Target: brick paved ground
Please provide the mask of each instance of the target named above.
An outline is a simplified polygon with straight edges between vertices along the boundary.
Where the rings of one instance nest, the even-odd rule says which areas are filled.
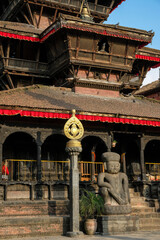
[[[117,240],[160,240],[160,231],[156,231],[158,232],[146,232],[134,233],[130,233],[122,235],[103,236],[99,235],[89,236],[85,235],[75,238],[71,238],[63,236],[51,236],[39,237],[35,237],[13,238],[9,240],[70,240],[77,240],[75,239],[82,240]],[[3,240],[5,239],[0,239]]]

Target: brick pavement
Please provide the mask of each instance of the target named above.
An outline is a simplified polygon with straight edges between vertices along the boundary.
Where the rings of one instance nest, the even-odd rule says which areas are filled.
[[[147,232],[131,233],[127,233],[123,235],[117,235],[105,236],[97,235],[91,236],[83,235],[79,237],[75,238],[71,238],[64,236],[51,236],[33,237],[27,237],[13,238],[9,240],[70,240],[88,240],[92,239],[90,240],[160,240],[160,231],[156,231],[154,232]],[[0,239],[3,240],[7,240],[5,239]]]

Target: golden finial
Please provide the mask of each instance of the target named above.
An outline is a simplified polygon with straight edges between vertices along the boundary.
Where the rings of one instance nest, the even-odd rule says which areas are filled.
[[[64,134],[65,134],[67,138],[72,139],[79,139],[83,136],[84,132],[84,129],[82,124],[79,120],[75,115],[76,114],[76,110],[74,108],[72,111],[72,117],[65,123],[64,128]]]

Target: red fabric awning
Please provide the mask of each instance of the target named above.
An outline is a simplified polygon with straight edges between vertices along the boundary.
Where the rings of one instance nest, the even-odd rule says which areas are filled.
[[[141,59],[145,60],[152,61],[160,62],[160,58],[158,57],[147,56],[145,55],[136,54],[135,56],[137,59]]]
[[[143,120],[128,118],[124,118],[112,117],[93,115],[77,114],[76,116],[79,120],[92,121],[96,121],[112,123],[117,123],[139,125],[144,125],[149,126],[160,127],[160,121],[147,120]],[[71,116],[71,114],[65,113],[45,112],[39,111],[20,110],[16,110],[0,109],[0,115],[12,116],[19,115],[23,117],[45,118],[56,119],[69,119]]]
[[[160,67],[160,58],[159,57],[155,57],[143,55],[136,54],[136,56],[135,54],[136,59],[140,59],[150,61],[155,62],[155,64],[151,66],[149,70],[152,68],[155,68]]]
[[[41,40],[37,37],[25,36],[23,35],[10,33],[6,32],[0,31],[0,36],[10,38],[22,40],[35,42],[39,42]]]

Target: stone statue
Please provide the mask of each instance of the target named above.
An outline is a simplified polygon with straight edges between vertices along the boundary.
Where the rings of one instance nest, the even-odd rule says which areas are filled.
[[[119,161],[120,159],[120,155],[116,153],[112,152],[106,152],[102,154],[102,159],[104,163],[105,172],[98,175],[98,184],[100,188],[100,193],[102,196],[104,200],[104,214],[126,214],[131,212],[130,199],[129,195],[128,182],[128,178],[126,174],[121,172],[120,171],[120,165]]]

